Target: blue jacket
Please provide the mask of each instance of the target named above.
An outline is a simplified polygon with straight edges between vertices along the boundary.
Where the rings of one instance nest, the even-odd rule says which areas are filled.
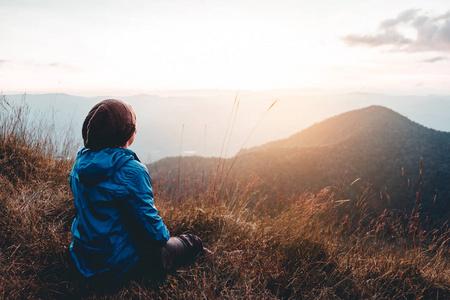
[[[118,277],[136,262],[140,254],[140,244],[152,245],[165,245],[169,237],[169,233],[154,204],[150,177],[146,168],[131,150],[122,148],[109,148],[98,151],[83,148],[77,155],[75,163],[71,172],[69,181],[74,197],[76,216],[72,225],[73,240],[70,246],[70,250],[75,263],[79,270],[84,276],[88,277],[108,271],[113,277]]]

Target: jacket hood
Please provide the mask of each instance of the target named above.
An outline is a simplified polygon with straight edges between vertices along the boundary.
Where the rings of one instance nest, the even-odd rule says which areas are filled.
[[[128,149],[122,148],[108,148],[98,151],[93,151],[87,148],[83,148],[78,154],[72,171],[73,175],[78,176],[80,183],[88,187],[93,186],[108,179],[108,178],[112,176],[129,160],[139,160],[134,152]]]

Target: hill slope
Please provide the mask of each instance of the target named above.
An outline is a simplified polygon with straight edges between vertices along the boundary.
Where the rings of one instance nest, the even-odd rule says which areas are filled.
[[[446,220],[450,208],[450,133],[428,129],[387,108],[379,106],[371,106],[365,108],[344,113],[316,124],[286,139],[273,142],[241,152],[233,168],[236,173],[245,178],[254,175],[259,176],[262,190],[289,192],[306,189],[320,189],[346,180],[351,182],[359,178],[362,182],[371,184],[374,190],[380,193],[380,201],[371,205],[380,209],[386,207],[412,209],[421,181],[419,199],[424,211],[431,213],[432,210],[438,213],[437,219]],[[178,159],[166,159],[158,164],[174,169],[178,166]],[[187,165],[201,165],[205,163],[199,158],[184,158]],[[423,162],[422,173],[419,179],[422,158]]]
[[[171,182],[172,190],[162,190],[155,185],[155,203],[172,236],[184,233],[196,233],[215,254],[200,258],[194,263],[169,274],[164,280],[157,281],[146,276],[130,275],[118,280],[109,280],[98,286],[92,281],[82,278],[73,264],[68,247],[72,239],[70,230],[75,214],[73,200],[67,180],[73,161],[55,158],[55,153],[48,151],[49,138],[36,141],[36,126],[30,126],[14,110],[5,114],[0,108],[0,225],[0,299],[261,299],[446,299],[450,297],[450,270],[448,262],[450,231],[445,229],[428,231],[414,215],[388,213],[368,214],[364,204],[374,199],[365,193],[342,203],[339,189],[277,198],[278,207],[270,206],[270,194],[258,194],[259,187],[230,179],[230,188],[219,194],[215,185],[197,193],[181,194],[177,188],[180,182]],[[182,185],[191,186],[196,184],[195,180],[186,180]],[[8,120],[20,125],[11,129]],[[255,199],[258,205],[249,205]]]
[[[339,180],[344,173],[348,181],[359,178],[372,184],[375,189],[383,192],[387,190],[390,200],[399,207],[404,196],[410,200],[418,189],[420,162],[423,158],[421,194],[424,200],[423,207],[429,210],[435,195],[439,207],[448,210],[447,203],[450,198],[450,163],[450,133],[441,132],[426,128],[389,109],[378,106],[371,106],[366,108],[345,113],[316,124],[305,130],[286,139],[270,143],[246,152],[239,158],[241,171],[250,170],[266,178],[266,184],[278,183],[285,189],[292,189],[296,187],[323,187]],[[405,205],[411,207],[411,201]]]
[[[286,139],[266,144],[263,148],[272,147],[282,147],[286,148],[293,147],[307,147],[337,145],[351,139],[357,139],[366,141],[370,141],[370,138],[382,135],[391,138],[403,139],[406,136],[416,138],[422,138],[437,133],[411,121],[405,117],[387,108],[379,106],[372,106],[365,108],[344,113],[316,124]]]

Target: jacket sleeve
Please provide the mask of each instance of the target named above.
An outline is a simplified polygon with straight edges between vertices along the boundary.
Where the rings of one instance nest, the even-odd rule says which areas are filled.
[[[158,214],[157,208],[155,207],[154,202],[150,176],[147,171],[142,169],[137,172],[131,180],[127,188],[129,193],[128,194],[127,205],[131,212],[131,216],[142,234],[148,239],[147,242],[159,245],[165,245],[170,236],[169,232],[161,217]]]

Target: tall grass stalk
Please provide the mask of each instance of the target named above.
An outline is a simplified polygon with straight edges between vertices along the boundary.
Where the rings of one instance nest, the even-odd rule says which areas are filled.
[[[178,165],[177,184],[177,192],[176,199],[180,200],[180,187],[181,173],[181,169],[182,151],[182,146],[184,131],[184,123],[182,126],[182,130],[181,134],[180,143],[179,156]]]
[[[235,110],[237,111],[238,96],[239,92],[237,92],[235,97],[230,115],[227,126],[222,144],[221,150],[217,167],[217,172],[215,173],[219,174],[220,167],[222,159],[223,151],[225,147],[226,142],[228,137],[228,134],[232,120],[234,113],[235,115]]]
[[[234,127],[236,122],[237,113],[239,109],[240,103],[240,101],[237,102],[237,103],[235,112],[231,128],[229,135],[225,153],[224,158],[222,162],[222,166],[220,172],[219,181],[218,179],[218,184],[221,184],[224,173],[226,169],[227,160],[226,158],[228,154],[228,150],[230,145]]]
[[[26,100],[26,94],[23,94],[21,103],[10,103],[4,94],[0,99],[0,137],[3,143],[14,141],[25,147],[28,147],[37,151],[45,156],[51,156],[62,160],[73,159],[76,152],[80,145],[73,132],[73,126],[72,121],[68,127],[62,128],[57,126],[54,116],[55,112],[53,110],[50,123],[48,113],[31,109]]]
[[[255,131],[256,129],[268,113],[274,106],[278,100],[275,100],[269,107],[261,117],[257,123],[255,125],[245,140],[243,144],[240,148],[238,152],[234,157],[232,161],[230,166],[226,172],[225,178],[222,183],[221,181],[221,186],[219,194],[220,194],[227,181],[229,175],[241,152],[244,148],[248,141]]]
[[[235,97],[230,115],[227,126],[222,144],[221,150],[218,161],[217,165],[217,169],[214,175],[214,182],[212,192],[213,190],[213,196],[217,201],[216,195],[218,183],[220,183],[222,175],[221,166],[222,163],[223,165],[227,157],[223,157],[223,153],[227,139],[227,137],[229,142],[231,138],[231,133],[229,138],[228,139],[230,127],[233,117],[233,115],[237,114],[238,107],[239,105],[238,96],[239,92],[237,92]]]
[[[203,152],[203,156],[206,157],[206,145],[207,129],[207,124],[205,124],[204,129],[204,143]],[[202,189],[203,189],[205,182],[205,167],[203,167],[202,174]]]

